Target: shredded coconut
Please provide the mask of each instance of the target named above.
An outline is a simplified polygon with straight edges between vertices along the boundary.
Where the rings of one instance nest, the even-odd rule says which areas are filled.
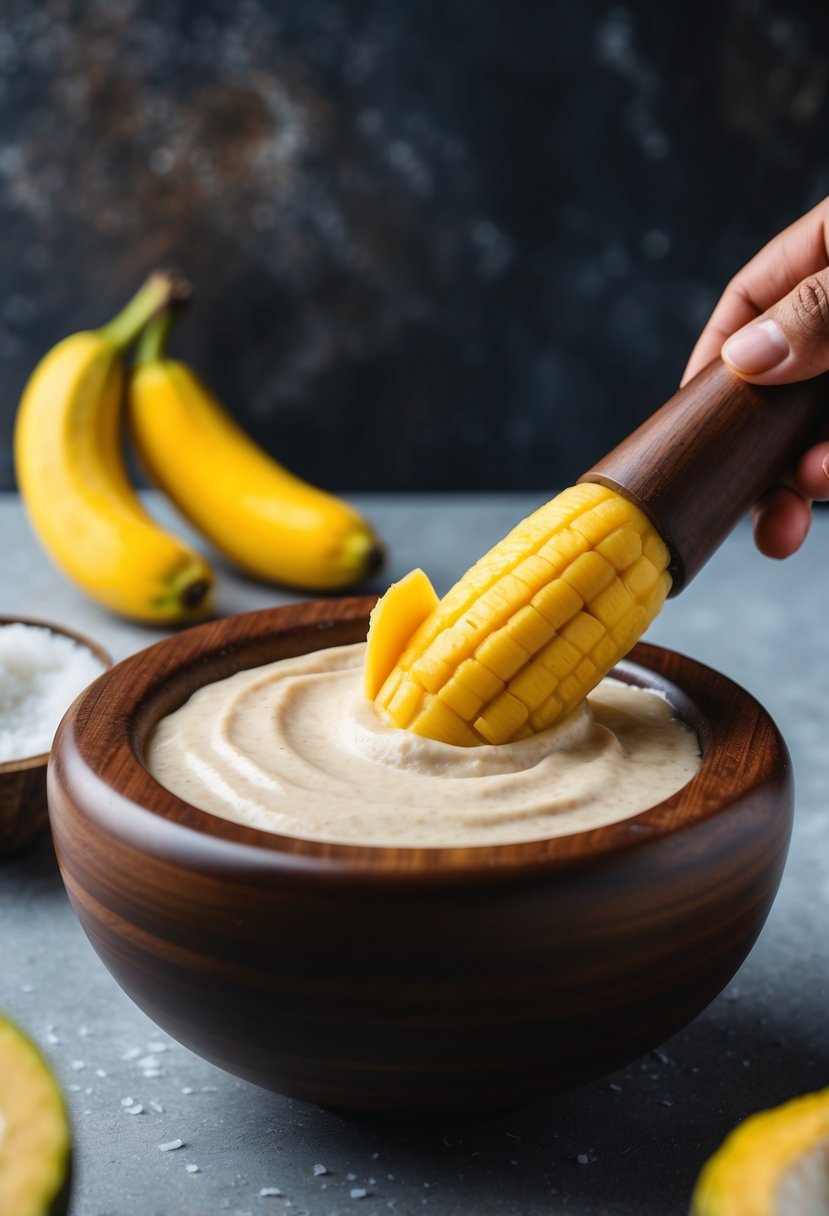
[[[0,762],[20,759],[48,752],[56,729],[65,711],[74,699],[103,669],[101,662],[88,648],[68,637],[43,627],[14,623],[0,627]]]

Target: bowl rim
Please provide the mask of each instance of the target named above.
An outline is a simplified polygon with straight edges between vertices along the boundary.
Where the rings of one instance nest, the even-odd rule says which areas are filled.
[[[0,615],[0,628],[15,624],[38,627],[69,638],[88,649],[103,663],[105,672],[113,667],[113,657],[94,639],[74,629],[45,619],[26,616]],[[44,766],[48,763],[50,751],[0,762],[0,779],[8,775],[21,773]]]
[[[688,657],[649,643],[639,643],[612,672],[622,680],[662,691],[682,719],[698,731],[703,759],[699,770],[679,791],[637,815],[597,828],[562,836],[517,843],[467,846],[373,846],[309,840],[248,827],[197,808],[166,789],[150,775],[141,754],[153,725],[205,683],[277,658],[362,640],[376,596],[304,601],[231,616],[197,625],[133,654],[99,676],[74,702],[58,728],[49,765],[50,815],[60,814],[66,799],[103,830],[159,856],[188,857],[192,865],[222,868],[232,861],[258,880],[290,871],[323,875],[334,872],[377,881],[386,879],[490,881],[496,874],[572,869],[688,829],[761,791],[783,799],[792,788],[787,747],[770,715],[748,692],[720,673]],[[746,783],[742,762],[752,745],[752,779]]]

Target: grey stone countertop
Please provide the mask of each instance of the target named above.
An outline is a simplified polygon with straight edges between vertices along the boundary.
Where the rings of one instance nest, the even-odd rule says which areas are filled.
[[[756,555],[747,526],[741,526],[690,587],[668,605],[648,636],[724,672],[754,694],[776,719],[792,752],[798,790],[795,833],[780,893],[758,943],[732,984],[697,1020],[654,1053],[609,1077],[512,1114],[460,1129],[439,1118],[413,1129],[380,1121],[355,1120],[266,1092],[219,1071],[161,1033],[121,992],[91,949],[67,902],[49,843],[0,866],[0,1004],[38,1040],[57,1070],[70,1104],[78,1164],[72,1216],[301,1216],[434,1213],[438,1216],[677,1216],[685,1212],[699,1166],[733,1126],[751,1112],[829,1084],[829,1038],[826,1015],[829,974],[829,747],[829,634],[825,625],[829,590],[829,520],[819,516],[803,552],[782,565]],[[363,496],[358,499],[389,543],[392,560],[377,588],[416,565],[425,566],[440,592],[540,500],[526,496]],[[17,498],[0,495],[0,614],[29,614],[63,622],[95,637],[118,659],[154,641],[160,634],[115,619],[84,598],[52,566],[33,540]],[[245,581],[221,567],[218,608],[224,614],[293,598]],[[179,1139],[184,1147],[164,1153],[158,1146]]]

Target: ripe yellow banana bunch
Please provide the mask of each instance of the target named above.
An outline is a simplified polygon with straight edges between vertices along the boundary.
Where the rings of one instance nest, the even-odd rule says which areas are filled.
[[[306,589],[337,589],[366,577],[379,567],[383,552],[371,528],[352,507],[289,474],[246,436],[186,366],[166,359],[163,349],[173,309],[186,295],[186,285],[168,274],[154,274],[121,313],[101,329],[71,335],[48,353],[34,371],[24,391],[16,419],[14,445],[17,481],[36,533],[56,563],[91,597],[120,614],[150,623],[179,625],[199,618],[209,611],[213,576],[209,564],[192,547],[163,529],[149,517],[129,480],[120,447],[125,393],[133,438],[151,476],[190,520],[232,561],[260,578]],[[124,354],[142,334],[135,369],[127,375]]]

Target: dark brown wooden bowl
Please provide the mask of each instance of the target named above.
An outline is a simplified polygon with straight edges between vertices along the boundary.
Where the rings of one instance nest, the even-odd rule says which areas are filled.
[[[25,758],[0,762],[0,858],[11,856],[28,847],[48,828],[46,777],[49,752]],[[0,627],[15,624],[37,626],[68,637],[92,651],[105,667],[111,666],[112,658],[93,640],[72,630],[48,621],[25,617],[0,616]]]
[[[263,833],[198,810],[158,785],[141,762],[145,742],[154,724],[205,683],[273,659],[364,639],[372,599],[343,599],[271,609],[201,625],[125,660],[95,682],[65,717],[56,738],[48,775],[53,838],[70,899],[96,950],[127,993],[170,1035],[227,1070],[267,1087],[317,1103],[363,1111],[475,1110],[518,1104],[601,1075],[656,1046],[704,1009],[740,966],[765,920],[782,873],[791,829],[792,791],[788,753],[774,724],[752,697],[719,674],[670,651],[642,644],[615,673],[630,682],[662,690],[702,739],[703,767],[683,790],[643,813],[611,826],[547,841],[473,848],[377,848],[313,842]]]

